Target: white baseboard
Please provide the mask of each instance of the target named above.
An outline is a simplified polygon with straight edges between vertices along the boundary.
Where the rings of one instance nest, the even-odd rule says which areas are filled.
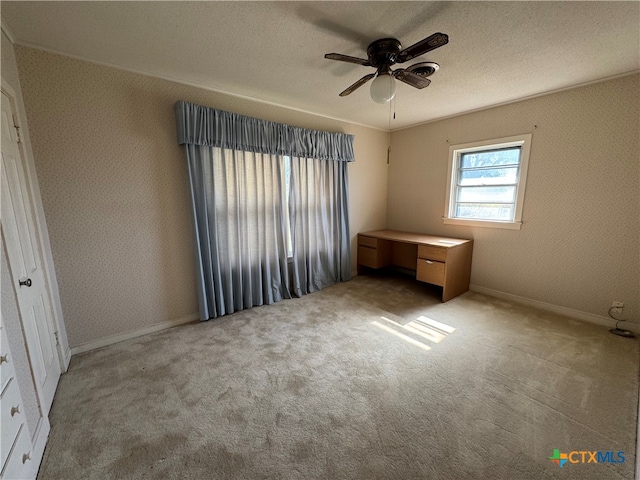
[[[33,462],[33,473],[32,478],[36,478],[40,465],[42,461],[50,430],[50,424],[47,417],[41,417],[36,428],[36,432],[34,436],[31,440],[32,444],[31,453],[31,459]]]
[[[615,327],[616,321],[610,318],[544,302],[480,286],[471,284],[470,289],[471,291],[530,306],[562,315],[611,328]],[[640,325],[629,322],[621,322],[620,328],[631,330],[640,334]]]
[[[63,373],[65,373],[68,369],[72,355],[71,348],[67,346],[66,351],[65,349],[63,359],[64,365],[64,369]]]
[[[141,329],[121,334],[114,335],[96,340],[72,347],[70,351],[72,356],[74,355],[117,343],[159,331],[195,321],[199,319],[199,313],[194,313],[189,315],[176,319],[170,321],[164,322]]]

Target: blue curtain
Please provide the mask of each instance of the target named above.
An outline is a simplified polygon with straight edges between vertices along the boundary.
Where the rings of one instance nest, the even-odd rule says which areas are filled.
[[[353,135],[312,130],[286,125],[179,101],[176,105],[178,143],[195,145],[219,147],[226,149],[295,157],[311,158],[323,160],[354,162]]]
[[[319,290],[338,281],[346,281],[351,279],[350,243],[348,211],[348,179],[346,162],[328,162],[311,158],[293,157],[291,163],[291,189],[289,197],[290,224],[292,243],[292,288],[295,295],[299,296]]]
[[[178,142],[185,145],[190,181],[196,245],[199,311],[202,320],[312,292],[334,283],[350,279],[350,236],[349,232],[347,163],[353,161],[353,136],[305,129],[226,112],[184,102],[176,102]]]

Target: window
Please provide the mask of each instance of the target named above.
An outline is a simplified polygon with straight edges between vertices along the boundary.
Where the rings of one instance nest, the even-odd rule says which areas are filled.
[[[282,170],[283,179],[282,180],[285,187],[285,195],[284,214],[287,219],[289,219],[289,203],[291,183],[291,159],[288,155],[283,157],[284,167]],[[293,255],[293,249],[291,235],[290,221],[285,222],[285,234],[287,249],[287,256],[290,260]]]
[[[351,243],[348,230],[348,164],[354,160],[352,135],[313,130],[267,121],[184,102],[176,102],[178,141],[186,151],[194,222],[198,300],[200,319],[204,320],[259,305],[269,304],[294,296],[300,296],[351,278],[350,249]]]
[[[464,225],[520,229],[531,138],[530,134],[453,146],[449,150],[449,181],[446,194],[444,223]]]

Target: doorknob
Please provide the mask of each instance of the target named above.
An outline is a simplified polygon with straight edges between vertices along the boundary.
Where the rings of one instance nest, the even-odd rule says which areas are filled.
[[[27,287],[31,287],[32,283],[31,279],[29,278],[25,279],[27,280],[20,280],[19,282],[20,286],[24,286],[23,285]]]

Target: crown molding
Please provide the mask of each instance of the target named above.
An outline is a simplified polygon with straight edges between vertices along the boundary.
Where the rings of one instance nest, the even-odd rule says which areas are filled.
[[[405,130],[440,121],[461,116],[499,107],[517,103],[545,96],[591,85],[605,82],[633,75],[640,73],[640,69],[629,71],[581,83],[547,91],[520,98],[475,109],[465,111],[458,113],[437,118],[414,124],[410,126],[403,127],[389,130],[395,132]]]
[[[389,130],[378,127],[345,119],[290,106],[283,104],[225,90],[198,83],[186,81],[170,76],[153,73],[146,71],[122,66],[106,62],[93,60],[82,56],[67,53],[33,44],[18,41],[14,43],[15,45],[59,55],[77,60],[146,76],[201,89],[241,99],[285,109],[345,123],[351,125],[355,125],[387,133]]]

